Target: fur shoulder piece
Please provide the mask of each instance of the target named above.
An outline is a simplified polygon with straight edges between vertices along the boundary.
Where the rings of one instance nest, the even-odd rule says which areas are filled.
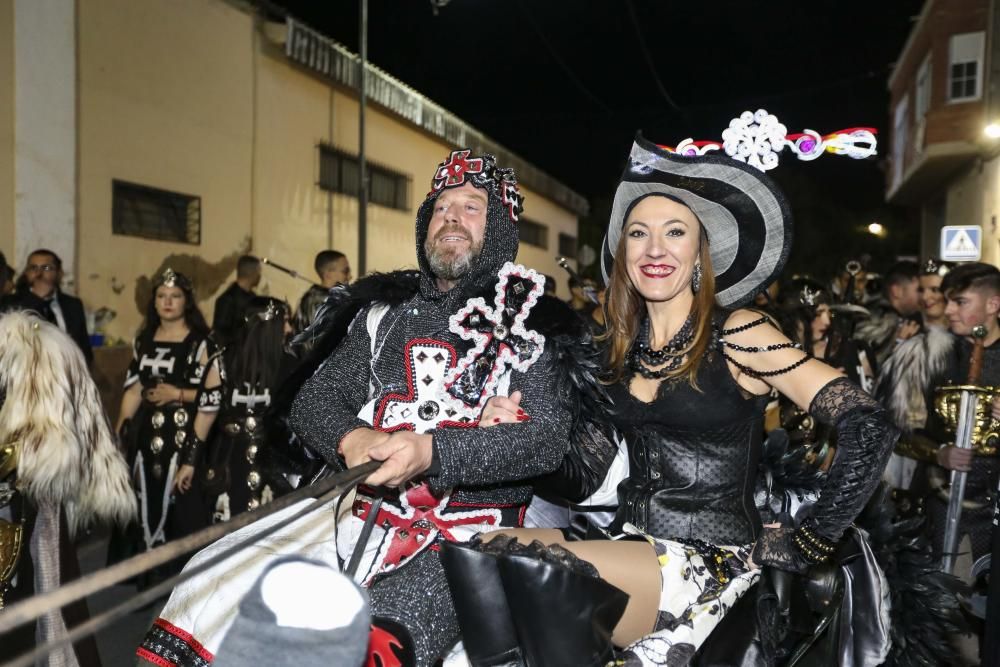
[[[325,299],[319,308],[313,321],[294,341],[295,345],[311,344],[314,350],[321,348],[326,351],[321,360],[326,358],[331,353],[345,333],[349,324],[362,308],[377,301],[393,306],[403,303],[417,293],[421,274],[417,271],[397,271],[389,273],[377,273],[367,276],[348,286],[339,286],[330,289]],[[336,339],[331,343],[330,338]]]
[[[896,425],[907,432],[924,426],[929,408],[925,403],[928,390],[938,384],[947,370],[949,358],[954,347],[955,337],[943,329],[931,328],[925,332],[912,337],[895,347],[891,355],[886,359],[880,372],[874,395],[889,411]]]
[[[0,409],[0,442],[18,442],[18,486],[34,503],[60,503],[66,508],[69,526],[72,530],[94,519],[115,521],[124,524],[135,516],[136,504],[125,461],[113,438],[97,389],[79,349],[72,339],[55,326],[28,312],[11,312],[0,317],[0,384],[6,397]]]

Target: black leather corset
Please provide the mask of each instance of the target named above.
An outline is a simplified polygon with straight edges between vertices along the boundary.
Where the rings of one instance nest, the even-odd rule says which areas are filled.
[[[618,490],[620,504],[613,527],[618,528],[626,521],[654,537],[670,539],[697,539],[720,545],[742,545],[752,543],[758,535],[761,521],[753,501],[753,494],[760,453],[761,418],[754,418],[709,428],[685,429],[647,423],[624,434],[629,445],[630,477],[620,484]]]

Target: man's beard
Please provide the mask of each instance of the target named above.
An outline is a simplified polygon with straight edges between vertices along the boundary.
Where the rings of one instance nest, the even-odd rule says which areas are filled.
[[[449,235],[455,235],[456,231],[452,228],[442,228],[434,238],[428,238],[424,247],[425,253],[431,270],[437,278],[448,281],[456,281],[466,274],[474,261],[480,255],[482,247],[482,240],[476,245],[468,234],[462,233],[470,242],[471,246],[467,251],[455,248],[437,248],[435,244],[436,239]]]

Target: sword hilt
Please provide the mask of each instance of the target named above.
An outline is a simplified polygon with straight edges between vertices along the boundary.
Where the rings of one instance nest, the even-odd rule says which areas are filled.
[[[971,333],[974,340],[974,344],[971,356],[967,384],[978,385],[981,375],[983,363],[984,351],[984,343],[987,332],[985,326],[979,325],[972,329]]]

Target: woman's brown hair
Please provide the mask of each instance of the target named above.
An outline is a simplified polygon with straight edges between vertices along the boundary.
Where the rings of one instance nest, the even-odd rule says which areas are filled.
[[[605,381],[610,384],[620,381],[624,375],[628,352],[638,336],[641,323],[646,316],[644,299],[633,284],[626,270],[626,246],[629,235],[624,231],[615,250],[613,265],[606,294],[606,332],[598,338],[602,341],[608,341],[608,369]],[[695,294],[692,309],[694,337],[690,346],[685,352],[686,358],[678,368],[668,373],[665,378],[673,378],[686,376],[692,387],[697,388],[696,379],[701,360],[707,351],[712,337],[713,312],[716,305],[714,275],[707,236],[703,227],[699,225],[700,235],[699,257],[701,265],[701,278],[699,291]]]

